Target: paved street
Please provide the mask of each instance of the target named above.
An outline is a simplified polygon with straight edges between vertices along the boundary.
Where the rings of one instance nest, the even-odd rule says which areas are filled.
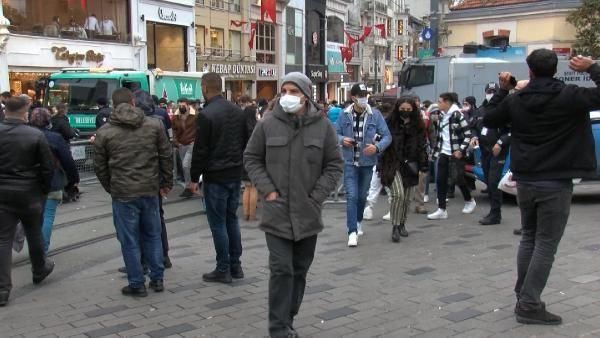
[[[511,233],[518,223],[519,213],[514,201],[505,205],[503,225],[488,227],[476,225],[477,221],[487,210],[487,199],[477,193],[478,208],[475,215],[460,215],[461,197],[449,201],[450,220],[433,222],[420,215],[410,214],[408,226],[410,237],[397,244],[390,241],[391,226],[380,219],[386,210],[385,198],[380,199],[375,221],[365,223],[365,233],[356,249],[346,248],[344,205],[328,205],[324,211],[326,230],[320,235],[315,261],[310,272],[307,292],[295,326],[302,337],[449,337],[525,337],[600,336],[600,232],[598,228],[597,207],[600,195],[586,193],[575,197],[568,227],[543,298],[550,310],[563,316],[564,324],[558,327],[524,326],[515,321],[513,313],[514,301],[515,261],[518,238]],[[117,239],[109,237],[113,230],[108,199],[98,185],[88,185],[80,202],[61,207],[56,222],[59,226],[53,236],[56,270],[41,286],[31,285],[30,265],[20,264],[13,269],[14,288],[10,306],[0,309],[0,336],[5,337],[180,337],[264,337],[267,332],[267,252],[263,233],[257,229],[256,223],[242,223],[246,278],[231,285],[202,283],[201,274],[214,268],[214,249],[205,216],[197,214],[202,205],[198,199],[177,203],[177,192],[173,193],[167,208],[174,267],[166,272],[166,291],[141,299],[124,298],[119,290],[127,281],[116,269],[122,265]],[[81,225],[76,221],[83,218],[93,218]],[[80,241],[80,249],[67,246]],[[15,255],[15,262],[26,256]]]

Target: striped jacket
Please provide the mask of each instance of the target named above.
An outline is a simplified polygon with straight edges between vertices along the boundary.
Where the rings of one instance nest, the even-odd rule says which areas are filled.
[[[460,151],[465,155],[470,143],[472,135],[469,125],[464,116],[456,105],[453,105],[446,114],[452,114],[449,120],[451,152]],[[441,114],[439,121],[439,127],[437,130],[436,142],[434,148],[434,157],[438,157],[441,152],[443,141],[443,118],[444,114]]]

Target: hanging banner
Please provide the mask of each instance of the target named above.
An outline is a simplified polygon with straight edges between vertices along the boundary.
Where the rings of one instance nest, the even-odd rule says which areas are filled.
[[[382,38],[386,38],[386,25],[384,24],[378,24],[374,26],[380,31],[380,35]]]
[[[250,25],[250,32],[251,30],[250,36],[249,43],[248,41],[249,48],[251,51],[254,47],[254,40],[256,33],[257,27],[257,23],[255,22],[251,22]]]
[[[348,42],[348,46],[351,47],[352,47],[352,45],[358,41],[357,39],[352,36],[347,32],[346,31],[344,32],[347,38]]]
[[[341,46],[340,48],[342,60],[345,63],[347,63],[351,61],[353,56],[353,51],[351,47],[347,47]]]
[[[372,26],[367,26],[363,28],[363,32],[362,36],[358,38],[358,41],[363,42],[370,34],[373,28]]]
[[[241,27],[247,23],[246,21],[235,20],[231,20],[230,22],[230,26]]]
[[[276,23],[276,0],[262,0],[261,3],[261,19],[262,21],[266,21],[265,16],[268,16],[270,20],[274,23]]]

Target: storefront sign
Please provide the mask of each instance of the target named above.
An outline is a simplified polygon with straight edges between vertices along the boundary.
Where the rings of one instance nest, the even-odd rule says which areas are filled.
[[[183,79],[174,79],[174,82],[177,90],[178,96],[178,98],[182,98],[182,97],[190,99],[196,98],[195,95],[196,91],[196,87],[198,82],[197,80]]]
[[[259,67],[257,76],[260,77],[275,77],[277,76],[277,72],[276,68],[270,67]]]
[[[168,21],[176,22],[177,20],[177,15],[174,10],[166,9],[159,7],[158,10],[158,17],[163,20]]]
[[[229,64],[215,63],[211,64],[205,63],[203,67],[203,71],[208,72],[208,71],[217,73],[221,75],[254,75],[256,72],[256,66],[253,64],[249,64],[235,63]]]
[[[77,53],[78,52],[73,53],[69,51],[67,47],[55,47],[57,46],[51,48],[52,53],[54,53],[56,60],[63,61],[67,61],[71,65],[75,63],[80,63],[84,61],[89,62],[102,63],[104,60],[104,55],[100,53],[97,53],[92,50],[88,50],[85,54]]]
[[[341,44],[331,43],[327,43],[326,47],[326,53],[328,69],[329,73],[344,73],[344,64],[342,58],[340,46],[344,46]]]
[[[310,81],[319,82],[326,82],[328,78],[328,71],[327,66],[321,65],[308,65],[307,68],[307,76],[312,80]]]

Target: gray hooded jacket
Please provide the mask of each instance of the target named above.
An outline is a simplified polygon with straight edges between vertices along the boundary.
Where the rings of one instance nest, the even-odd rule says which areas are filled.
[[[273,111],[258,123],[250,139],[244,154],[244,164],[250,178],[263,196],[273,192],[278,192],[279,196],[275,201],[265,202],[259,227],[267,233],[290,240],[298,241],[317,234],[323,230],[323,223],[321,215],[322,204],[330,193],[336,188],[343,171],[343,162],[337,142],[336,132],[330,122],[310,102],[308,112],[301,118],[283,111],[281,106],[278,102]]]

